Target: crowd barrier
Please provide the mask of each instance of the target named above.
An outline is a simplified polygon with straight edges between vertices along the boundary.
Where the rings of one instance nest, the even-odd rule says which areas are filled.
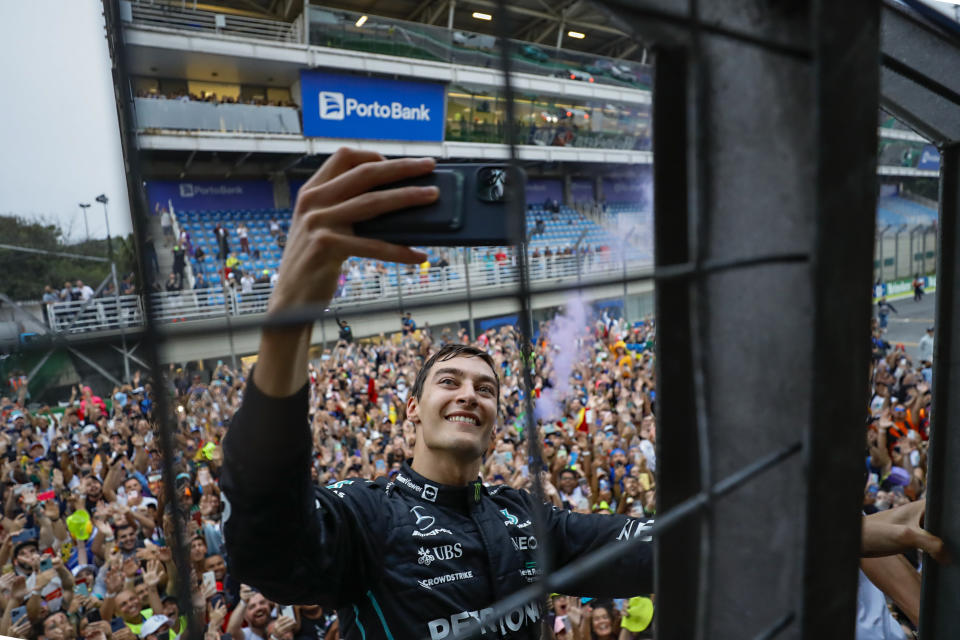
[[[471,263],[429,268],[392,266],[387,273],[374,273],[344,278],[333,301],[334,306],[393,299],[409,302],[423,296],[486,293],[503,289],[506,295],[521,282],[519,268],[509,261],[497,262],[476,261]],[[219,285],[201,289],[151,293],[157,320],[163,323],[185,322],[220,317],[265,313],[272,286],[266,283],[253,285],[252,290],[244,292],[238,287]],[[47,305],[47,317],[50,328],[59,333],[76,333],[136,327],[142,326],[145,317],[143,300],[138,294],[92,298],[88,301],[61,302]],[[530,282],[534,284],[552,283],[569,284],[605,276],[613,277],[652,266],[652,259],[648,253],[630,253],[626,256],[608,252],[599,254],[569,255],[531,258],[529,266]]]

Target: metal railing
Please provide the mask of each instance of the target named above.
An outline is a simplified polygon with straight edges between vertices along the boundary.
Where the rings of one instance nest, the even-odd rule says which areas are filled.
[[[385,273],[369,273],[343,279],[333,301],[334,306],[387,300],[410,301],[431,296],[457,294],[469,295],[501,290],[508,296],[520,283],[519,269],[510,259],[500,262],[475,261],[471,263],[425,269],[395,265]],[[255,284],[247,291],[229,286],[225,289],[220,285],[200,289],[151,293],[157,321],[175,323],[265,313],[272,288],[271,284]],[[530,279],[533,287],[578,282],[586,285],[595,280],[652,267],[652,259],[648,253],[631,252],[627,254],[608,252],[577,255],[539,256],[530,259]],[[144,319],[143,302],[139,294],[94,298],[89,304],[82,301],[55,303],[48,306],[48,324],[57,333],[77,333],[123,329],[142,326]]]
[[[132,21],[137,24],[148,26],[263,39],[286,42],[299,42],[301,37],[299,24],[272,20],[246,17],[200,10],[195,10],[164,3],[141,0],[132,2]]]

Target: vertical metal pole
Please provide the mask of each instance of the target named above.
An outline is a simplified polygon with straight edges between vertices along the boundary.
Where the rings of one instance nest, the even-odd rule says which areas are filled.
[[[397,293],[399,312],[403,313],[404,308],[402,292],[402,276],[398,262],[395,267],[397,282]]]
[[[877,112],[879,104],[880,3],[838,3],[831,0],[817,0],[812,3],[814,92],[815,210],[811,268],[812,280],[812,369],[808,392],[809,422],[804,434],[804,461],[806,481],[806,516],[803,549],[801,636],[804,640],[853,637],[857,595],[857,572],[861,539],[862,477],[864,436],[862,427],[837,432],[835,424],[863,425],[866,413],[862,395],[869,383],[866,363],[870,361],[869,331],[872,301],[872,243],[876,221]],[[849,156],[839,152],[840,148],[853,150]],[[839,363],[837,353],[847,354]]]
[[[448,7],[448,19],[447,26],[448,30],[453,30],[456,0],[450,0]]]
[[[624,241],[623,248],[622,282],[623,286],[623,310],[624,318],[629,323],[629,317],[627,312],[628,296],[627,271],[626,243]]]
[[[561,19],[558,25],[558,29],[556,43],[556,49],[560,49],[562,44],[563,35],[565,28],[565,10],[562,14]]]
[[[960,296],[957,291],[960,281],[960,261],[957,250],[960,245],[960,225],[957,217],[960,213],[960,146],[954,144],[941,149],[940,206],[938,246],[935,352],[934,356],[932,428],[928,452],[927,495],[925,528],[942,539],[955,550],[960,536],[960,513],[955,506],[960,503],[960,465],[955,464],[960,457],[960,429],[955,428],[960,411],[960,395],[955,392],[960,380],[956,377],[960,369]],[[923,564],[920,631],[921,637],[943,639],[960,637],[960,617],[956,613],[956,606],[960,599],[960,565],[940,566],[925,554]]]
[[[574,245],[574,252],[576,260],[576,270],[578,289],[581,287],[581,276],[582,278],[581,269],[582,269],[580,247],[583,240],[587,236],[587,231],[583,230],[579,235]]]
[[[916,231],[921,227],[914,227],[910,229],[909,236],[909,251],[910,267],[908,277],[913,273],[916,273],[916,259],[914,238]]]
[[[878,252],[879,274],[879,278],[882,282],[886,282],[884,259],[884,236],[888,227],[886,227],[878,232]]]
[[[467,298],[467,305],[470,337],[472,341],[476,339],[475,326],[473,314],[470,275],[470,248],[462,247],[466,288]]]
[[[302,44],[309,44],[310,34],[310,4],[309,0],[303,0],[303,18],[302,22],[303,28],[303,33],[301,37]]]
[[[130,203],[131,220],[136,238],[138,269],[142,282],[146,281],[142,276],[149,272],[143,248],[147,237],[146,224],[148,213],[135,138],[133,103],[124,53],[119,0],[103,0],[108,45],[111,59],[114,94],[117,106],[121,145],[126,165],[127,192]],[[161,467],[164,480],[164,494],[167,504],[174,512],[175,525],[169,544],[172,548],[173,561],[177,567],[189,567],[189,559],[186,547],[186,527],[180,499],[174,485],[174,425],[168,396],[165,392],[165,375],[159,364],[158,348],[163,342],[162,334],[158,332],[152,296],[146,295],[142,297],[145,307],[144,343],[156,387],[154,416],[160,421],[159,440],[163,455]],[[191,606],[185,610],[188,625],[181,636],[190,639],[203,637],[203,624]],[[189,603],[191,596],[190,575],[184,571],[178,578],[176,594],[181,603]]]
[[[111,262],[111,271],[114,284],[114,296],[118,323],[120,330],[121,339],[123,354],[124,375],[123,382],[130,382],[130,378],[129,359],[125,334],[124,323],[121,306],[119,290],[119,285],[115,263]]]
[[[90,238],[87,214],[87,209],[92,205],[88,204],[80,203],[79,205],[81,208],[83,214],[85,229],[85,238],[88,242]]]
[[[894,280],[897,280],[899,277],[899,262],[900,248],[899,239],[901,234],[907,226],[902,224],[897,230],[895,234],[894,269]]]
[[[927,236],[929,232],[929,227],[924,227],[923,232],[921,245],[922,257],[922,263],[923,275],[926,276],[928,272],[927,269]]]
[[[700,491],[700,477],[693,470],[698,469],[700,455],[696,429],[691,361],[690,299],[684,285],[666,283],[655,287],[655,312],[658,319],[655,363],[657,381],[657,423],[671,427],[658,429],[656,446],[658,486],[656,511],[662,514]],[[653,167],[655,212],[654,219],[655,258],[657,267],[685,264],[690,260],[688,206],[688,126],[683,114],[688,107],[687,75],[689,69],[686,52],[680,49],[658,48],[654,73],[657,90],[653,95],[653,132],[657,157]],[[656,568],[655,585],[657,596],[656,637],[660,640],[689,640],[695,637],[695,612],[698,602],[698,576],[700,529],[695,518],[674,527],[669,536],[655,538]]]
[[[237,368],[237,362],[233,338],[233,333],[230,318],[232,314],[237,313],[238,309],[232,287],[228,287],[228,279],[226,276],[226,256],[224,255],[221,261],[221,289],[224,300],[224,316],[227,327],[227,333],[231,356],[231,365],[236,372]]]

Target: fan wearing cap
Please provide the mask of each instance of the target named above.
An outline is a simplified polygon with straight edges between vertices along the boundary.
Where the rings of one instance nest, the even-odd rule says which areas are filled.
[[[19,575],[26,577],[27,595],[27,612],[31,620],[39,620],[45,610],[49,612],[59,611],[64,604],[69,605],[74,583],[73,576],[64,566],[59,557],[46,554],[42,556],[39,552],[36,538],[30,535],[34,530],[26,530],[14,547],[14,571]],[[41,572],[39,569],[42,558],[52,559],[52,568]]]
[[[169,637],[171,640],[175,637],[170,628],[171,625],[168,617],[161,614],[155,614],[148,618],[143,624],[140,630],[139,637],[142,640],[167,640]]]

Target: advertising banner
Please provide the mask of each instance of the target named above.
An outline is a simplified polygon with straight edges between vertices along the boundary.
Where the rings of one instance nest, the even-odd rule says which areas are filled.
[[[576,203],[591,203],[595,200],[594,193],[594,187],[593,180],[588,178],[584,179],[580,178],[571,180],[571,193],[572,201]]]
[[[267,181],[186,181],[147,181],[147,190],[150,213],[156,213],[162,208],[168,208],[171,203],[176,212],[186,211],[267,209],[274,207],[273,185]]]
[[[939,170],[940,166],[940,154],[934,145],[925,145],[921,153],[917,166],[918,169],[929,170]]]
[[[301,81],[304,136],[312,137],[442,142],[444,136],[445,110],[445,88],[444,84],[359,76],[313,70],[301,70]]]
[[[529,204],[540,206],[547,200],[555,200],[562,204],[564,200],[562,183],[560,179],[540,179],[532,178],[527,181],[525,190],[526,202]]]
[[[603,196],[607,203],[625,202],[642,204],[647,206],[652,205],[652,178],[647,172],[634,178],[603,178]]]

